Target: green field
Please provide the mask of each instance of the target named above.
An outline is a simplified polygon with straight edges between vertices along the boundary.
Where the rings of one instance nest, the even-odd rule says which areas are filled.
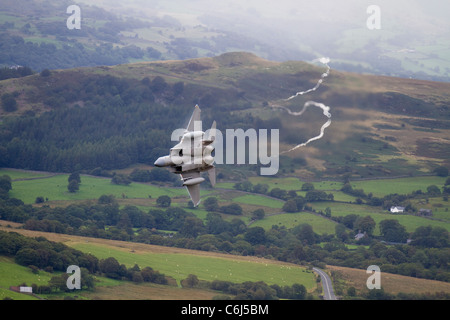
[[[18,265],[14,263],[13,259],[0,256],[0,300],[2,300],[6,297],[12,298],[16,300],[36,300],[37,298],[29,295],[17,293],[10,291],[9,288],[11,286],[18,286],[24,283],[30,287],[33,283],[38,285],[47,284],[51,277],[51,274],[44,271],[40,270],[38,274],[33,274],[28,267]]]
[[[418,227],[431,225],[431,226],[435,227],[439,226],[445,228],[450,232],[450,224],[441,221],[413,215],[403,214],[392,214],[387,211],[382,211],[380,208],[363,205],[329,202],[318,202],[313,204],[313,208],[317,211],[324,211],[328,206],[331,210],[331,216],[345,216],[350,214],[354,214],[362,216],[370,215],[373,218],[377,225],[374,232],[374,235],[380,235],[378,225],[382,220],[393,219],[400,221],[398,222],[405,227],[407,232],[414,232]]]
[[[31,180],[13,181],[12,188],[10,192],[10,196],[20,199],[26,204],[30,204],[35,202],[36,197],[41,196],[50,200],[48,201],[54,201],[67,200],[65,201],[80,200],[97,199],[102,195],[114,195],[117,199],[126,198],[149,198],[149,194],[152,198],[156,198],[162,195],[167,195],[171,197],[181,196],[188,197],[184,188],[175,188],[159,187],[154,185],[139,183],[132,183],[128,186],[112,184],[108,178],[104,178],[87,176],[81,176],[81,182],[79,190],[75,193],[68,192],[67,187],[68,183],[67,180],[69,175],[64,174],[47,178]]]
[[[304,182],[301,181],[297,178],[290,177],[286,178],[279,178],[265,177],[260,176],[256,177],[252,177],[248,179],[253,185],[259,184],[267,184],[269,187],[269,191],[274,188],[278,188],[283,189],[288,191],[291,190],[300,190],[302,185]]]
[[[249,194],[242,196],[233,198],[233,202],[241,203],[246,204],[256,205],[268,207],[270,208],[281,209],[284,203],[284,201],[271,198],[262,195],[258,195]]]
[[[414,191],[419,190],[426,192],[428,186],[433,185],[440,187],[444,185],[446,178],[442,177],[434,176],[425,176],[423,177],[413,177],[407,178],[387,179],[371,180],[359,181],[352,181],[351,184],[353,188],[359,189],[363,189],[366,194],[371,192],[374,196],[381,197],[388,194],[408,194]]]
[[[265,217],[264,219],[256,221],[251,225],[252,227],[257,226],[261,227],[265,229],[270,229],[274,225],[280,226],[284,226],[289,229],[301,224],[305,223],[311,225],[315,233],[322,234],[335,234],[335,227],[336,223],[332,221],[316,215],[310,213],[304,212],[300,212],[298,213],[291,213],[279,214]]]
[[[312,272],[303,267],[278,263],[268,260],[264,262],[246,261],[231,257],[229,258],[217,257],[212,254],[211,256],[175,253],[136,253],[98,244],[78,244],[71,245],[76,249],[90,253],[101,259],[113,256],[122,264],[131,267],[137,264],[142,268],[149,266],[168,276],[175,278],[178,283],[190,274],[194,274],[201,280],[211,281],[216,280],[230,281],[236,283],[240,283],[246,281],[263,281],[268,284],[289,285],[296,283],[303,284],[307,289],[311,289],[315,287],[315,277]]]
[[[48,174],[43,172],[33,171],[28,171],[9,169],[0,169],[0,176],[7,175],[13,180],[20,179],[27,179],[32,178],[43,177],[51,175],[50,173]]]
[[[130,205],[135,205],[143,211],[155,206],[154,200],[161,195],[168,195],[173,199],[180,198],[180,201],[172,201],[172,206],[178,206],[194,214],[201,219],[205,219],[208,213],[201,204],[196,210],[187,208],[188,196],[184,188],[166,187],[157,186],[152,184],[132,183],[127,186],[112,184],[109,178],[96,177],[82,175],[79,192],[73,193],[68,192],[67,187],[68,174],[60,174],[52,176],[45,172],[25,171],[6,169],[0,169],[0,175],[7,174],[13,179],[11,197],[16,197],[28,204],[33,204],[38,196],[46,197],[52,203],[61,202],[67,204],[74,201],[97,199],[104,194],[113,194],[120,202],[121,206]],[[442,196],[430,198],[426,204],[424,199],[412,199],[414,207],[432,209],[434,214],[431,218],[402,214],[392,214],[378,207],[354,204],[355,198],[340,191],[343,182],[329,181],[313,182],[316,189],[323,190],[333,193],[335,200],[340,202],[315,202],[311,204],[315,212],[323,211],[329,207],[333,216],[344,216],[349,214],[370,215],[377,224],[381,221],[387,219],[396,219],[404,226],[408,232],[413,232],[418,226],[441,226],[450,231],[449,202],[443,200]],[[221,201],[237,203],[247,207],[244,215],[239,217],[246,223],[250,222],[250,212],[256,207],[267,208],[265,218],[252,224],[252,226],[260,226],[268,230],[274,225],[283,226],[290,228],[302,223],[310,223],[317,234],[334,234],[335,223],[323,217],[307,213],[269,215],[282,210],[284,201],[258,194],[244,193],[235,190],[201,189],[203,199],[210,194],[215,196]],[[370,192],[379,197],[392,193],[406,194],[419,189],[423,191],[430,185],[443,186],[446,178],[435,176],[355,181],[351,182],[353,188],[363,189],[366,194]],[[262,183],[268,184],[270,189],[277,187],[286,190],[300,190],[303,182],[297,178],[289,177],[285,178],[253,177],[249,179],[253,184]],[[217,184],[223,189],[233,188],[233,183]],[[305,196],[305,191],[296,191],[300,195]],[[378,226],[373,233],[379,235]]]

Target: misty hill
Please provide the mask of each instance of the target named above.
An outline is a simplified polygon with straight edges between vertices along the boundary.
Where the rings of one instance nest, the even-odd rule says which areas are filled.
[[[380,9],[381,29],[370,30],[365,23],[372,16],[366,12],[371,2],[356,0],[297,1],[283,0],[275,2],[255,0],[244,1],[236,0],[216,1],[200,0],[190,1],[178,0],[166,1],[158,0],[98,1],[3,0],[0,4],[0,66],[23,65],[37,71],[85,66],[112,65],[141,61],[172,60],[217,56],[225,52],[238,51],[252,52],[266,59],[278,61],[301,60],[309,61],[321,56],[331,57],[337,70],[441,81],[450,81],[449,31],[450,24],[446,14],[450,8],[447,0],[400,0],[396,1],[380,0],[376,4]],[[80,29],[67,29],[66,22],[70,15],[66,11],[70,5],[78,5],[81,12]]]
[[[280,129],[281,152],[316,135],[325,120],[320,110],[309,110],[299,118],[270,107],[274,104],[282,104],[298,112],[308,99],[323,103],[331,108],[332,121],[323,138],[281,157],[280,174],[310,177],[348,174],[361,177],[418,174],[431,172],[439,165],[449,165],[450,95],[450,83],[445,83],[340,72],[333,69],[318,90],[287,102],[283,100],[299,91],[313,88],[325,70],[323,66],[294,61],[282,62],[269,61],[248,53],[228,53],[216,57],[173,61],[163,61],[50,71],[0,82],[0,94],[2,101],[0,136],[0,166],[53,171],[93,170],[99,168],[109,170],[123,168],[136,163],[152,164],[157,157],[166,153],[171,146],[170,135],[173,130],[185,126],[195,104],[202,108],[205,128],[215,119],[220,130],[242,128]],[[221,166],[226,176],[228,167]]]

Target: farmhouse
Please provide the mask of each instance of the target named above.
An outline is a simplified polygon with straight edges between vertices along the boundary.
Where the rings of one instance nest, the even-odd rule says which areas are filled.
[[[9,289],[16,292],[25,293],[30,293],[31,295],[32,291],[32,287],[20,286],[10,286],[10,288]]]
[[[357,240],[357,241],[365,237],[366,236],[366,232],[362,233],[361,232],[360,230],[358,233],[358,234],[355,235],[355,240]]]
[[[393,213],[405,212],[404,211],[405,207],[397,206],[393,206],[390,208],[390,212]]]

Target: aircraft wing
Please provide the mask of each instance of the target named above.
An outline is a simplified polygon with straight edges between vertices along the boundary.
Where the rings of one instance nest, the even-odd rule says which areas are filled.
[[[189,123],[187,127],[187,131],[194,131],[194,125],[195,121],[201,121],[201,119],[200,115],[201,111],[198,105],[196,105],[194,109],[193,113],[190,119]]]
[[[199,184],[202,182],[200,181],[197,183],[191,184],[187,184],[185,185],[187,189],[194,206],[197,206],[200,202],[200,188]],[[194,172],[190,172],[181,174],[181,177],[184,182],[191,180],[192,182],[195,178],[196,179],[202,178],[200,176],[200,172],[196,171],[192,171]]]
[[[191,200],[196,208],[200,202],[200,188],[199,184],[193,184],[195,185],[190,185],[186,186],[187,189],[189,193]]]

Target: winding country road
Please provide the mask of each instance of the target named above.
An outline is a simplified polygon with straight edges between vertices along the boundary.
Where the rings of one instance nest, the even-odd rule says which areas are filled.
[[[334,293],[331,280],[329,276],[322,270],[314,267],[313,270],[319,274],[320,275],[324,293],[324,300],[337,300],[337,299]]]

